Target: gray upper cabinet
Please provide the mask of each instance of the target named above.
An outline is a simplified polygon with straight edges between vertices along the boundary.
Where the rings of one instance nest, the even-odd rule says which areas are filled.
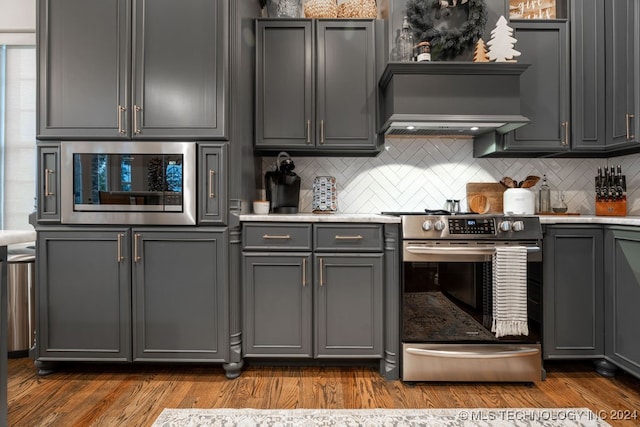
[[[601,227],[577,226],[546,226],[544,239],[543,292],[543,355],[545,359],[604,357],[604,290],[603,231]]]
[[[607,358],[618,366],[640,378],[640,341],[638,337],[638,325],[640,325],[640,311],[638,307],[640,300],[640,233],[636,228],[612,227],[605,231],[605,261],[609,271],[606,281],[605,306],[606,338],[605,346]]]
[[[571,49],[573,77],[572,82],[572,153],[592,153],[596,155],[612,155],[640,149],[638,130],[638,112],[640,104],[639,81],[637,70],[640,66],[636,34],[640,27],[640,17],[636,0],[578,0],[571,3]]]
[[[88,2],[80,0],[47,0],[39,2],[38,43],[39,72],[38,107],[38,139],[174,139],[178,138],[201,139],[223,139],[227,138],[228,22],[228,2],[215,0],[188,0],[180,2],[165,0],[115,0],[99,2]]]
[[[377,93],[374,19],[351,20],[257,19],[256,24],[256,149],[266,151],[284,150],[309,154],[322,154],[352,152],[374,152],[377,148],[377,139],[375,131]]]
[[[198,147],[198,182],[201,184],[198,190],[198,224],[226,224],[228,215],[227,203],[228,195],[227,171],[228,151],[228,144],[222,143],[220,144],[199,144]]]
[[[510,23],[514,30],[514,36],[518,41],[516,48],[522,53],[517,61],[531,65],[520,78],[521,113],[530,119],[531,123],[505,135],[504,151],[527,152],[564,152],[569,150],[569,141],[570,91],[568,23],[564,21],[550,22],[517,21]]]

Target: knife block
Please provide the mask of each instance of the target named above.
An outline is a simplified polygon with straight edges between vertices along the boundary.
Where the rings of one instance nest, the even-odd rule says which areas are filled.
[[[596,201],[595,206],[596,216],[627,216],[627,200],[621,200],[619,201]]]

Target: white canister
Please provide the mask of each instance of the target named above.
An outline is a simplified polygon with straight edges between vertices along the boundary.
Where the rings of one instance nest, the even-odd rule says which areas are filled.
[[[535,212],[535,196],[534,192],[526,188],[508,188],[503,195],[503,210],[505,215],[533,215]]]

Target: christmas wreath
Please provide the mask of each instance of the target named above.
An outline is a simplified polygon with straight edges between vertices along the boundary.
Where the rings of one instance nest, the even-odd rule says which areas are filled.
[[[468,47],[474,44],[483,34],[487,18],[485,0],[454,0],[451,6],[449,0],[406,0],[407,16],[417,41],[430,41],[432,55],[441,59],[447,59],[454,58],[460,54]],[[453,29],[446,19],[450,13],[447,8],[458,7],[467,9],[466,20],[458,27]],[[458,1],[463,4],[458,5]]]

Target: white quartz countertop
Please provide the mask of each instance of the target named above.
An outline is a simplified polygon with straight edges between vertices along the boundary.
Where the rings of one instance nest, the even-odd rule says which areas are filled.
[[[35,241],[36,239],[36,230],[0,230],[0,246],[7,246],[13,244],[25,243]]]
[[[350,213],[317,214],[309,213],[299,213],[297,214],[248,214],[240,215],[240,221],[245,222],[329,222],[380,223],[401,223],[400,217],[388,215],[374,214]],[[590,224],[619,225],[640,226],[640,216],[606,216],[584,215],[540,215],[541,224]]]
[[[295,214],[248,214],[240,215],[240,222],[337,222],[370,223],[401,223],[400,217],[388,215],[375,214],[337,213],[322,214],[306,213],[299,213]]]
[[[606,216],[584,215],[541,215],[540,218],[541,224],[590,224],[613,225],[619,225],[640,226],[640,216]]]

